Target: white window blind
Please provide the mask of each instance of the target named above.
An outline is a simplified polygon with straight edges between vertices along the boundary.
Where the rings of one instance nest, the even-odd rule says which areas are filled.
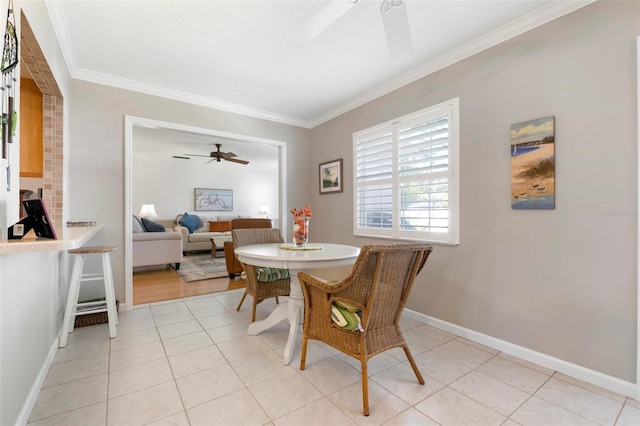
[[[458,99],[450,101],[354,134],[354,212],[354,233],[358,235],[405,239],[415,239],[454,244],[458,241]]]

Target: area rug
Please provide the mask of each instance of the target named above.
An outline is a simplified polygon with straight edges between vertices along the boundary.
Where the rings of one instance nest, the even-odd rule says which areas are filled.
[[[228,277],[225,260],[224,258],[212,258],[210,253],[205,254],[195,254],[184,256],[181,264],[179,270],[176,271],[182,278],[186,282],[190,282],[215,278]]]

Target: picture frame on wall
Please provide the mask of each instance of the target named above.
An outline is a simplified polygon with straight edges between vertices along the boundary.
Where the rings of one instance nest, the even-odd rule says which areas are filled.
[[[217,189],[195,188],[195,211],[233,211],[233,191],[226,189]]]
[[[319,190],[320,194],[335,193],[343,192],[342,171],[343,160],[342,158],[319,164]]]
[[[555,209],[556,182],[555,177],[555,116],[547,116],[539,118],[512,124],[510,134],[511,170],[511,203],[512,209],[523,210],[527,209],[548,210]]]

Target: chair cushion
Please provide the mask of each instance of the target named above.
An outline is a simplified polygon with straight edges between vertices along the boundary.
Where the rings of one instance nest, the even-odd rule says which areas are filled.
[[[350,305],[344,302],[338,301],[332,302],[331,312],[331,316],[334,323],[343,329],[351,331],[362,330],[361,324],[362,314],[361,310],[356,306]]]
[[[360,307],[344,301],[335,300],[332,304],[331,314],[333,322],[340,327],[346,330],[353,331],[358,330],[363,331],[361,324],[362,313]],[[342,281],[337,280],[324,282],[328,285],[334,286]]]
[[[272,282],[283,279],[286,279],[290,277],[288,269],[282,269],[267,267],[256,268],[257,278],[258,282]]]
[[[181,225],[185,227],[189,230],[189,233],[193,233],[198,229],[203,226],[202,220],[196,215],[191,215],[185,212],[182,216],[182,218],[177,222]]]
[[[332,303],[334,304],[340,308],[346,310],[350,312],[359,312],[362,310],[359,306],[342,301],[337,300]]]

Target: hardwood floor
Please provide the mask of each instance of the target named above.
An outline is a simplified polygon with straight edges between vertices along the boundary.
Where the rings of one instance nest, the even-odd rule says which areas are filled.
[[[233,289],[244,288],[246,285],[245,281],[239,278],[235,279],[230,279],[227,277],[185,283],[179,275],[173,269],[169,268],[164,270],[145,272],[137,272],[133,274],[133,301],[134,305],[143,304],[192,296],[214,293]]]

